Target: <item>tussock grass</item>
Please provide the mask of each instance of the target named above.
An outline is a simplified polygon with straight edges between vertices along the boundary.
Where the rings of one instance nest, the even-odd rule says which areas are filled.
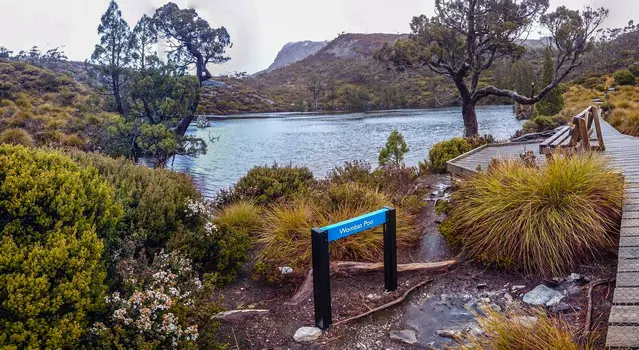
[[[19,128],[10,128],[0,132],[0,143],[4,143],[16,145],[20,145],[29,146],[33,145],[34,141],[30,134],[26,130]]]
[[[539,168],[526,167],[522,162],[510,161],[497,163],[488,170],[463,183],[453,196],[454,204],[450,212],[447,236],[454,242],[459,243],[470,256],[478,260],[513,268],[529,273],[547,275],[559,275],[567,272],[579,262],[594,256],[603,249],[614,244],[609,232],[618,224],[621,211],[623,183],[621,177],[610,168],[603,157],[587,153],[569,157],[556,155],[547,165]]]
[[[251,202],[245,201],[241,201],[228,205],[222,209],[215,220],[218,224],[236,229],[244,230],[244,232],[251,233],[256,232],[261,226],[261,209]]]
[[[257,242],[261,246],[255,270],[259,275],[276,282],[281,276],[276,268],[284,266],[292,267],[296,276],[303,276],[311,266],[311,245],[310,228],[321,227],[355,217],[379,209],[387,205],[392,205],[389,197],[380,191],[354,183],[333,185],[327,189],[283,203],[278,203],[271,207],[265,218],[265,228],[261,230]],[[340,260],[378,262],[383,260],[383,242],[382,227],[366,231],[330,243],[330,256],[333,261]],[[407,211],[397,208],[397,241],[398,249],[403,249],[415,243],[420,238],[420,232],[414,228],[414,218]]]
[[[539,350],[558,349],[565,350],[592,349],[593,339],[586,339],[585,344],[578,344],[573,338],[572,332],[566,322],[558,319],[551,318],[542,310],[537,309],[525,310],[520,307],[513,307],[502,313],[489,308],[482,309],[484,316],[477,315],[477,322],[484,331],[482,334],[467,336],[456,349],[473,350],[484,350],[488,349],[501,350]]]

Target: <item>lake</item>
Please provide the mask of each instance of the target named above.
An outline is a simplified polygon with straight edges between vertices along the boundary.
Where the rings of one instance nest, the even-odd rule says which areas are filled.
[[[189,173],[205,196],[212,197],[221,188],[226,188],[232,185],[251,168],[257,165],[290,164],[309,167],[316,177],[323,177],[333,168],[347,161],[358,159],[367,161],[376,167],[378,152],[384,145],[389,134],[394,129],[399,129],[411,151],[404,157],[407,165],[415,165],[426,157],[431,146],[440,141],[463,135],[463,126],[460,107],[439,109],[378,111],[361,113],[337,114],[295,113],[249,114],[232,119],[213,120],[210,128],[200,129],[193,124],[187,132],[208,141],[211,136],[220,139],[208,145],[208,153],[197,158],[176,157],[171,168],[175,170]],[[492,134],[497,139],[504,140],[512,136],[521,126],[521,122],[516,120],[511,106],[485,106],[477,109],[480,134]]]

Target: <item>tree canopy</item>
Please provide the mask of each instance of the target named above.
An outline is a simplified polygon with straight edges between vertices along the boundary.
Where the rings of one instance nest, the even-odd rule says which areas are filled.
[[[490,95],[506,97],[522,104],[532,104],[538,102],[574,69],[580,65],[582,56],[589,48],[596,30],[609,12],[604,9],[593,9],[588,7],[581,11],[570,10],[562,6],[550,13],[546,12],[549,5],[548,0],[435,0],[435,16],[429,18],[424,15],[412,18],[410,38],[383,47],[377,54],[377,58],[400,70],[425,67],[436,73],[450,78],[458,90],[462,104],[462,111],[467,136],[476,136],[478,132],[475,106],[478,101]],[[480,78],[498,60],[505,58],[519,60],[525,51],[523,43],[535,26],[540,24],[550,35],[547,45],[551,47],[556,58],[552,82],[531,97],[517,92],[492,86],[480,86]]]
[[[175,3],[169,2],[156,11],[154,20],[159,31],[169,48],[168,56],[171,63],[185,71],[195,66],[198,79],[201,83],[213,77],[207,68],[208,64],[217,64],[225,62],[230,59],[225,53],[226,47],[231,46],[230,36],[224,27],[212,28],[206,20],[200,17],[194,9],[180,9]]]
[[[124,102],[121,95],[121,88],[125,83],[123,79],[124,71],[130,60],[129,44],[130,38],[130,28],[126,21],[122,18],[121,12],[115,0],[111,0],[108,8],[102,17],[98,30],[100,37],[100,44],[96,45],[95,49],[91,57],[93,61],[99,65],[106,75],[110,76],[110,88],[114,96],[117,110],[121,115],[125,114]]]

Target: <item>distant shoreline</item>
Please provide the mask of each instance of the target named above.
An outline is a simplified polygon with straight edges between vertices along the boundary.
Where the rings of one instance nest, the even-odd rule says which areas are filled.
[[[383,110],[353,111],[324,111],[302,112],[294,112],[290,111],[284,112],[261,112],[237,114],[225,115],[219,115],[203,114],[197,115],[206,117],[209,121],[222,120],[253,119],[278,119],[293,116],[333,115],[340,115],[362,113],[362,114],[377,113],[402,111],[439,110],[443,109],[462,108],[459,106],[448,106],[444,107],[422,108],[406,108]],[[477,109],[500,106],[514,106],[511,104],[488,104],[477,106]]]

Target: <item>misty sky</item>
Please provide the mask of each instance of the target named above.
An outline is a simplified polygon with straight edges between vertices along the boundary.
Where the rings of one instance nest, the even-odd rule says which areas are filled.
[[[174,0],[181,7],[192,7],[214,27],[226,26],[235,46],[228,52],[232,59],[228,63],[210,68],[216,73],[239,71],[256,72],[269,66],[282,46],[288,42],[306,40],[320,41],[334,39],[340,32],[374,33],[381,32],[393,33],[408,32],[408,24],[413,15],[423,14],[432,15],[434,0]],[[109,0],[0,0],[0,45],[16,51],[38,45],[42,50],[62,45],[69,59],[82,61],[89,58],[98,39],[97,28],[101,16],[108,6]],[[562,4],[575,9],[588,5],[597,7],[604,6],[610,9],[611,15],[605,27],[617,27],[625,25],[630,19],[639,20],[639,0],[551,0],[551,8]],[[168,0],[119,0],[123,15],[132,28],[143,13],[152,14],[155,8],[164,4]]]

